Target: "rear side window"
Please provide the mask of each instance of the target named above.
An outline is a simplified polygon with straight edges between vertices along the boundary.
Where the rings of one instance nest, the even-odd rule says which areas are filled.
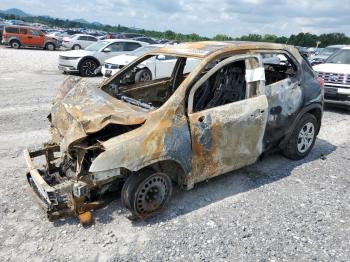
[[[14,33],[18,34],[19,30],[19,28],[13,27],[6,27],[5,30],[7,33]]]
[[[19,33],[22,34],[27,34],[28,32],[29,31],[25,28],[20,28]]]
[[[85,36],[79,36],[77,40],[87,40],[87,37]]]
[[[96,38],[89,36],[87,36],[87,40],[89,41],[93,41],[95,42],[98,40]]]
[[[130,42],[126,42],[124,47],[124,51],[132,51],[142,46],[138,43]]]
[[[108,48],[112,51],[110,52],[119,52],[123,51],[123,43],[121,42],[116,42],[111,44],[106,48]]]
[[[262,53],[264,67],[265,69],[266,85],[268,85],[294,77],[297,73],[297,67],[294,63],[290,57],[283,53]]]

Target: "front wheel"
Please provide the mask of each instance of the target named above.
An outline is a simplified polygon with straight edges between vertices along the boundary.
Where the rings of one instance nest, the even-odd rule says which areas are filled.
[[[145,68],[143,69],[142,69],[135,74],[135,81],[136,83],[149,81],[152,80],[152,75],[149,69]]]
[[[86,59],[82,61],[79,67],[79,71],[81,75],[81,76],[85,77],[89,77],[96,76],[95,70],[96,70],[98,66],[97,62],[92,59]]]
[[[121,195],[123,204],[131,211],[133,215],[140,218],[144,218],[148,216],[152,215],[164,209],[170,200],[172,193],[172,183],[171,179],[167,174],[159,172],[154,172],[151,170],[147,170],[144,172],[134,173],[128,177],[123,186]]]
[[[45,49],[50,51],[54,51],[56,47],[53,43],[48,43],[45,45]]]
[[[292,133],[284,148],[282,152],[286,157],[295,160],[299,160],[305,158],[309,153],[313,147],[316,139],[317,132],[319,128],[319,124],[317,120],[314,115],[307,113],[302,116]]]

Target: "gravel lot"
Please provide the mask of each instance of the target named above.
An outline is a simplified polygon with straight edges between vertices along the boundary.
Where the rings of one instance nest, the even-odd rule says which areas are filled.
[[[65,77],[56,68],[59,53],[39,50],[14,50],[0,46],[0,241],[0,261],[190,261],[338,261],[350,261],[350,113],[344,110],[326,109],[321,132],[313,150],[307,158],[301,161],[290,161],[279,155],[270,156],[251,166],[198,185],[189,192],[176,191],[167,211],[148,221],[131,222],[127,217],[129,213],[121,206],[119,198],[105,208],[94,212],[95,224],[87,228],[83,227],[73,218],[53,223],[49,222],[42,211],[33,201],[26,188],[26,166],[21,151],[26,147],[37,147],[49,138],[47,116],[53,96]],[[86,81],[99,82],[102,78],[93,78]]]

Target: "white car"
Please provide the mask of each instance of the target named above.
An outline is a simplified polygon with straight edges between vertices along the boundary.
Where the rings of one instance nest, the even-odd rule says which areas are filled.
[[[62,42],[63,38],[63,34],[61,32],[55,31],[57,32],[51,32],[46,34],[46,35],[59,41]]]
[[[350,110],[350,45],[339,50],[334,53],[326,60],[324,64],[315,65],[313,68],[317,73],[324,81],[325,89],[325,102],[329,104],[336,105],[345,106]]]
[[[89,46],[95,42],[96,42],[99,40],[95,37],[90,35],[84,34],[76,34],[69,37],[64,37],[63,39],[62,46],[66,48],[75,50],[84,49]]]
[[[144,61],[139,65],[139,69],[135,75],[134,82],[140,82],[169,77],[173,71],[176,62],[176,58],[172,56],[166,55],[157,55],[159,56],[154,56]],[[151,51],[156,48],[164,46],[157,44],[155,45],[147,45],[138,49],[131,53],[110,58],[111,59],[106,60],[102,67],[102,73],[105,78],[110,77],[118,72],[122,68],[129,63],[139,57]],[[198,64],[199,60],[190,57],[187,61],[184,71],[186,73],[188,73]]]
[[[84,50],[74,50],[65,52],[59,56],[59,63],[58,68],[62,71],[67,73],[70,72],[78,73],[82,76],[95,76],[97,73],[99,67],[103,64],[106,59],[122,54],[128,53],[142,46],[148,44],[146,43],[132,40],[122,39],[111,39],[107,40],[99,41],[89,46]]]

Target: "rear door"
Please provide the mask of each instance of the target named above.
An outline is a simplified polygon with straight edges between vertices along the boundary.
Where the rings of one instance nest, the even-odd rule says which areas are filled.
[[[19,32],[18,33],[19,39],[21,43],[21,44],[26,45],[30,45],[32,36],[28,34],[30,33],[29,32],[27,28],[18,28]]]
[[[188,114],[192,143],[192,175],[195,183],[217,175],[254,163],[262,152],[263,148],[262,142],[266,125],[268,112],[267,113],[268,104],[264,89],[264,73],[261,56],[256,55],[242,55],[228,58],[220,62],[206,73],[191,89],[188,101]]]

